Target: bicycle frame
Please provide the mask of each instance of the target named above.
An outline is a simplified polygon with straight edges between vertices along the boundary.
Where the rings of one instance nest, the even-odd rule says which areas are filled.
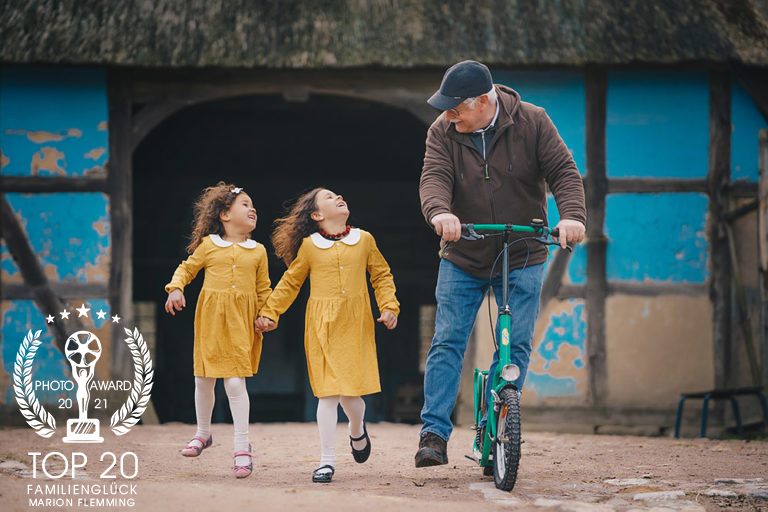
[[[530,226],[507,224],[467,224],[461,226],[470,234],[462,237],[471,241],[483,238],[477,231],[504,232],[502,255],[502,300],[498,308],[498,316],[500,339],[498,346],[499,356],[497,365],[491,379],[491,394],[493,398],[492,408],[487,406],[485,390],[489,376],[489,370],[474,369],[475,426],[479,426],[484,415],[486,415],[486,433],[482,440],[482,454],[478,462],[481,466],[488,467],[494,466],[491,459],[492,443],[496,441],[497,414],[500,408],[499,394],[505,388],[510,387],[517,389],[513,382],[517,377],[508,380],[502,377],[502,371],[512,363],[510,342],[511,312],[509,305],[509,242],[506,235],[510,233],[529,233],[534,235],[536,241],[548,245],[557,245],[548,240],[548,236],[559,236],[557,229],[549,229],[540,219],[533,219]]]

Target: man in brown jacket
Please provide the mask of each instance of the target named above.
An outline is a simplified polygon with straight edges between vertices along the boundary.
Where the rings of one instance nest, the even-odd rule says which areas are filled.
[[[420,187],[421,208],[426,220],[442,238],[443,248],[436,289],[437,307],[435,334],[427,357],[424,385],[425,402],[421,414],[424,423],[415,462],[417,467],[447,464],[446,444],[452,431],[450,416],[456,400],[465,349],[484,295],[491,285],[500,304],[501,281],[498,263],[491,277],[491,268],[501,249],[499,237],[492,237],[472,242],[460,239],[460,223],[507,223],[527,225],[535,218],[546,219],[546,185],[554,196],[561,218],[558,224],[561,246],[582,241],[585,233],[586,213],[582,180],[570,153],[544,109],[522,101],[517,92],[505,86],[493,84],[489,69],[478,61],[464,61],[452,66],[445,74],[440,88],[427,102],[443,112],[429,128]],[[510,344],[512,360],[522,371],[514,385],[522,389],[528,365],[534,326],[539,310],[539,299],[548,252],[544,245],[523,242],[511,246],[510,257],[510,307],[513,313]],[[490,369],[492,375],[499,357],[497,352]]]

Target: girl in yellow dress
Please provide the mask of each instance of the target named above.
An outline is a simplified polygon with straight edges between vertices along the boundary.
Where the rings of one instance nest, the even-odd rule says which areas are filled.
[[[263,331],[274,330],[281,314],[285,312],[294,300],[305,279],[309,274],[311,290],[306,309],[305,328],[305,348],[310,382],[314,395],[318,397],[317,419],[321,442],[321,463],[312,475],[315,482],[330,482],[335,470],[334,436],[339,402],[349,420],[350,442],[354,459],[360,464],[369,458],[371,446],[364,420],[365,404],[361,396],[380,391],[373,318],[366,280],[366,270],[369,274],[381,315],[377,320],[391,330],[396,327],[399,304],[395,296],[395,285],[387,263],[379,251],[371,233],[346,225],[350,211],[342,197],[327,189],[317,188],[300,197],[285,217],[277,220],[272,239],[277,254],[289,267],[267,301],[257,321],[257,329]]]
[[[255,328],[256,315],[271,292],[265,247],[248,237],[256,226],[257,216],[250,197],[239,188],[220,181],[216,186],[205,188],[194,209],[194,228],[187,250],[192,255],[179,265],[165,289],[169,294],[165,307],[166,311],[173,315],[187,305],[182,291],[195,277],[201,269],[205,269],[204,283],[197,302],[194,325],[194,366],[197,433],[182,451],[183,456],[195,457],[212,444],[210,423],[214,400],[214,387],[217,378],[223,378],[234,423],[234,475],[239,478],[247,477],[252,471],[252,457],[248,436],[249,402],[245,378],[257,373],[262,345],[262,336]]]

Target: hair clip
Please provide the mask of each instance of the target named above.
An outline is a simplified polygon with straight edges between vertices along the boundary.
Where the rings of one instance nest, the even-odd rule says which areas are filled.
[[[240,193],[242,190],[242,188],[238,187],[234,187],[230,192],[236,195]]]

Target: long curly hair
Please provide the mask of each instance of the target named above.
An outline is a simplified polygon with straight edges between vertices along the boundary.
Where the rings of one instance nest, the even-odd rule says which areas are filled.
[[[220,214],[229,210],[237,197],[242,192],[233,185],[220,181],[214,186],[205,188],[194,205],[194,212],[193,229],[186,250],[191,254],[201,243],[204,237],[211,234],[225,235],[225,230],[220,218]]]
[[[317,187],[301,195],[287,210],[287,215],[274,221],[275,227],[271,237],[271,241],[275,249],[276,255],[284,261],[287,266],[295,259],[303,238],[318,230],[316,221],[311,218],[311,214],[317,210],[316,199],[319,192],[326,189],[322,187]]]

